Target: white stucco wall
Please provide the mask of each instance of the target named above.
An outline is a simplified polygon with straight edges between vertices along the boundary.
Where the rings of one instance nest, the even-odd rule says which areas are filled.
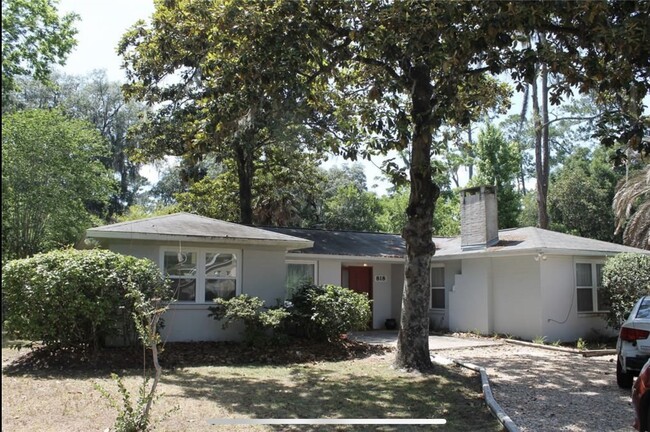
[[[384,328],[385,320],[389,318],[393,318],[391,309],[392,295],[391,291],[392,281],[392,271],[390,263],[383,263],[379,264],[372,264],[373,270],[373,301],[372,305],[373,311],[373,329],[380,329]],[[376,276],[383,276],[379,279],[385,278],[385,280],[378,281]]]
[[[320,285],[329,284],[341,286],[342,285],[341,278],[341,260],[332,260],[322,259],[318,261],[318,284]]]
[[[587,313],[578,313],[575,286],[575,257],[569,256],[547,256],[546,260],[542,260],[541,279],[544,288],[542,292],[542,317],[543,335],[550,341],[560,340],[565,341],[574,341],[581,337],[584,338],[592,336],[598,333],[613,336],[617,335],[615,331],[606,327],[606,323],[601,314]],[[594,258],[584,258],[589,260]]]
[[[541,319],[541,297],[540,274],[540,263],[534,260],[534,256],[515,256],[511,257],[492,258],[491,262],[492,266],[492,307],[493,325],[492,332],[530,339],[543,335]]]
[[[277,299],[284,300],[285,294],[286,264],[286,255],[284,249],[262,248],[253,249],[226,245],[202,243],[184,243],[180,245],[163,242],[132,242],[116,241],[108,244],[109,249],[116,252],[143,258],[149,258],[160,266],[161,248],[166,247],[174,249],[180,247],[185,250],[196,248],[226,249],[231,250],[236,249],[240,251],[241,271],[237,279],[238,293],[244,293],[261,298],[269,305],[275,305]],[[203,341],[232,340],[240,338],[241,326],[234,325],[226,330],[222,329],[222,323],[208,316],[209,312],[208,308],[212,304],[173,303],[163,317],[166,326],[160,331],[164,341]]]
[[[490,258],[463,259],[462,266],[462,274],[455,275],[453,290],[448,294],[449,306],[449,327],[451,331],[477,331],[483,334],[488,334],[492,332],[492,320],[489,312],[491,308],[491,274],[492,270]]]
[[[391,289],[391,318],[395,319],[399,326],[401,312],[402,296],[404,284],[404,264],[392,264],[391,267],[392,280]]]

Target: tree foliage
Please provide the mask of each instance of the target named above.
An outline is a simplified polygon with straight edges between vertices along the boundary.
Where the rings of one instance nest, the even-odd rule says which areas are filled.
[[[484,104],[496,85],[485,75],[509,72],[519,88],[534,81],[538,64],[546,64],[550,74],[560,74],[566,79],[548,90],[551,104],[574,92],[613,91],[643,97],[647,94],[650,45],[647,41],[648,2],[462,2],[422,1],[314,2],[280,1],[272,3],[261,1],[245,3],[180,1],[159,3],[152,27],[139,25],[125,36],[121,50],[135,74],[127,91],[153,103],[168,102],[160,115],[174,113],[174,122],[152,124],[159,142],[185,153],[200,155],[215,144],[228,144],[224,149],[250,155],[241,144],[264,141],[249,138],[264,130],[249,127],[265,117],[267,103],[287,109],[286,102],[305,102],[311,118],[310,130],[332,138],[332,148],[349,158],[409,148],[408,176],[394,171],[393,179],[411,182],[404,235],[407,244],[406,279],[396,363],[401,368],[424,370],[432,369],[428,347],[429,262],[435,248],[431,239],[433,215],[440,188],[433,178],[431,158],[439,149],[433,138],[444,123],[468,124],[477,106]],[[535,32],[544,32],[549,43],[539,47],[519,44],[519,36],[526,40]],[[250,158],[239,158],[241,173],[252,173]],[[181,82],[163,79],[177,72]],[[251,190],[247,182],[241,182],[239,192]]]
[[[57,0],[7,0],[2,2],[2,78],[3,112],[6,99],[12,91],[16,90],[16,77],[23,75],[29,75],[42,82],[47,83],[53,64],[64,64],[66,57],[76,45],[74,23],[79,17],[72,13],[60,17],[57,10]]]
[[[108,219],[113,219],[113,215],[121,215],[135,201],[139,191],[146,181],[138,172],[142,165],[129,159],[128,154],[138,145],[127,136],[128,129],[139,122],[139,116],[144,113],[144,106],[133,102],[125,102],[119,83],[109,81],[104,71],[94,71],[86,76],[72,76],[52,73],[50,85],[45,85],[29,77],[19,78],[20,90],[12,94],[6,111],[34,109],[48,109],[57,108],[68,117],[84,120],[94,125],[107,142],[109,151],[100,158],[106,168],[116,173],[118,181],[118,188],[111,197],[108,207],[95,209],[96,214],[103,214]]]
[[[475,151],[478,174],[470,181],[470,185],[493,185],[497,187],[498,212],[498,220],[499,228],[512,228],[517,226],[517,221],[520,211],[520,194],[515,190],[515,185],[520,166],[521,157],[516,143],[506,141],[501,131],[489,123],[479,135]]]
[[[30,110],[2,116],[2,247],[3,259],[21,258],[66,245],[74,244],[84,236],[85,230],[96,223],[88,209],[104,205],[108,200],[114,184],[110,173],[99,160],[107,153],[104,143],[98,132],[87,122],[69,119],[56,110]]]
[[[549,195],[549,211],[552,229],[557,231],[570,233],[578,236],[606,241],[614,241],[614,216],[611,205],[614,195],[615,186],[620,175],[611,169],[607,152],[603,148],[599,148],[591,154],[588,149],[582,148],[568,158],[563,167],[552,174]]]
[[[171,299],[170,293],[157,265],[151,261],[100,250],[79,251],[71,249],[53,251],[24,259],[10,261],[2,269],[3,302],[7,312],[4,328],[18,338],[33,341],[42,341],[46,346],[59,347],[83,347],[96,348],[104,343],[108,337],[124,337],[126,341],[134,341],[135,334],[131,314],[136,311],[133,299],[126,294],[133,290],[142,293],[147,298]]]
[[[621,178],[617,186],[612,206],[614,211],[617,225],[617,232],[623,231],[623,242],[627,245],[643,249],[650,250],[650,165],[646,165],[644,168],[632,173],[629,178]]]
[[[643,296],[650,295],[650,256],[642,254],[624,253],[608,259],[603,269],[603,286],[601,290],[605,300],[609,306],[607,321],[611,327],[618,329],[624,320],[625,314],[631,310],[637,300]]]

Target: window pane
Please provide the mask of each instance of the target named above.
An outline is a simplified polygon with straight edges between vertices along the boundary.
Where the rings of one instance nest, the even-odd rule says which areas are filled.
[[[577,286],[586,287],[593,287],[591,268],[591,264],[581,263],[576,263],[576,282]]]
[[[236,273],[237,263],[235,254],[226,253],[206,253],[205,259],[206,277],[236,277]]]
[[[638,311],[636,315],[636,318],[646,318],[644,319],[650,318],[650,299],[646,298],[644,298],[644,299],[640,305]]]
[[[431,291],[431,308],[438,309],[445,309],[445,290],[443,287],[442,289],[438,288],[432,288]]]
[[[577,288],[577,308],[578,312],[589,312],[593,311],[593,307],[592,288]]]
[[[603,271],[604,265],[602,264],[596,264],[596,269],[597,285],[598,287],[602,287],[603,286],[602,281]]]
[[[313,283],[315,279],[315,268],[314,264],[295,264],[291,263],[287,265],[287,288],[289,292],[290,292],[301,285],[305,283]]]
[[[196,277],[196,271],[197,255],[193,252],[180,252],[164,251],[164,269],[165,273],[171,276],[187,276]]]
[[[445,286],[444,281],[444,268],[440,267],[434,267],[432,268],[431,269],[431,286],[434,287],[443,287]]]
[[[220,280],[206,280],[205,293],[205,302],[212,302],[215,298],[219,298],[228,299],[235,297],[236,291],[236,281],[233,279],[224,279]]]
[[[608,311],[610,306],[608,302],[606,302],[604,297],[603,290],[599,289],[597,289],[597,296],[598,310],[601,311]]]
[[[196,295],[196,279],[172,279],[172,285],[175,290],[176,298],[180,301],[195,301]]]

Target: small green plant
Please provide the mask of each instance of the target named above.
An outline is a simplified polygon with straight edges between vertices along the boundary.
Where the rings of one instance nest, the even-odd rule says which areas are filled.
[[[311,284],[304,284],[295,290],[291,298],[289,310],[291,314],[289,321],[293,329],[299,329],[302,336],[334,342],[339,340],[341,335],[353,330],[361,330],[366,329],[371,318],[371,301],[366,294],[357,293],[347,288],[333,285],[318,286]]]
[[[153,363],[155,370],[153,381],[149,386],[150,378],[145,371],[137,400],[133,403],[130,393],[119,376],[114,373],[110,375],[117,385],[118,391],[121,396],[121,404],[111,394],[99,385],[95,383],[95,388],[107,399],[110,405],[118,411],[118,415],[113,426],[117,432],[141,432],[149,430],[151,424],[150,413],[153,402],[160,396],[155,394],[162,374],[162,369],[158,361],[159,345],[161,341],[158,331],[160,318],[168,308],[169,301],[171,301],[170,292],[165,285],[154,292],[155,296],[149,299],[128,279],[127,297],[132,300],[134,309],[132,316],[136,330],[144,347],[151,350]]]
[[[535,336],[537,337],[533,338],[532,342],[536,344],[542,344],[542,345],[546,343],[546,336]]]
[[[480,330],[476,328],[471,330],[470,329],[470,334],[472,334],[476,336],[482,336],[482,334]]]
[[[576,347],[577,349],[582,351],[587,349],[587,343],[583,338],[579,338],[576,343]]]
[[[561,345],[561,341],[559,340],[557,340],[553,342],[552,341],[551,345],[557,347],[559,347]]]
[[[264,301],[257,297],[252,297],[246,294],[227,299],[218,298],[214,300],[216,305],[208,308],[212,312],[208,315],[216,320],[223,320],[222,328],[227,329],[232,322],[241,321],[244,323],[244,341],[250,345],[261,345],[272,342],[268,335],[268,330],[278,331],[289,314],[285,307],[281,306],[263,311],[264,305]]]

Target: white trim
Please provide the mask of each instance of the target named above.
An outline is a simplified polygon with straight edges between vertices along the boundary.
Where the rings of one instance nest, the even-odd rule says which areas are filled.
[[[285,261],[285,265],[294,264],[305,264],[309,265],[310,264],[314,266],[314,278],[313,282],[314,284],[318,284],[319,278],[319,269],[318,260],[304,260],[292,259],[288,259],[286,260]],[[285,280],[285,284],[286,286],[286,282]]]
[[[430,279],[429,284],[430,294],[429,311],[437,313],[443,313],[447,311],[448,307],[447,293],[445,281],[446,277],[445,264],[437,263],[432,263],[430,266]],[[431,307],[431,302],[433,298],[432,293],[433,289],[441,290],[442,289],[444,293],[444,300],[445,308],[435,308]],[[434,268],[443,268],[443,286],[432,286],[431,273]]]
[[[86,237],[98,239],[112,239],[135,240],[184,242],[207,243],[217,243],[231,245],[255,245],[278,246],[284,247],[287,251],[306,248],[313,247],[313,241],[307,240],[289,240],[267,239],[256,239],[229,237],[207,236],[196,236],[150,233],[132,232],[119,232],[97,231],[88,228]]]
[[[367,256],[345,255],[333,255],[306,253],[295,253],[287,252],[286,258],[290,260],[335,260],[347,262],[367,262],[390,263],[405,263],[405,257],[387,257]]]
[[[576,311],[579,317],[584,317],[607,314],[608,310],[602,310],[598,309],[598,290],[603,287],[598,287],[597,266],[600,265],[605,266],[605,259],[590,259],[582,257],[574,257],[573,262],[573,276],[574,280],[573,289],[575,290],[576,300]],[[590,268],[592,280],[592,286],[578,286],[577,279],[577,264],[586,264],[590,265]],[[578,310],[578,299],[577,290],[580,289],[592,289],[592,310],[588,310],[582,311]]]
[[[243,253],[241,249],[228,249],[217,247],[210,248],[200,247],[202,248],[192,246],[185,248],[181,245],[163,245],[159,246],[159,268],[164,275],[164,260],[165,252],[171,252],[178,253],[179,251],[186,252],[193,252],[197,254],[196,283],[195,301],[175,301],[174,304],[183,305],[211,305],[212,302],[205,302],[205,284],[206,280],[205,269],[205,258],[207,253],[211,253],[218,252],[231,254],[235,256],[237,262],[236,266],[235,291],[236,296],[242,294],[243,278]]]

